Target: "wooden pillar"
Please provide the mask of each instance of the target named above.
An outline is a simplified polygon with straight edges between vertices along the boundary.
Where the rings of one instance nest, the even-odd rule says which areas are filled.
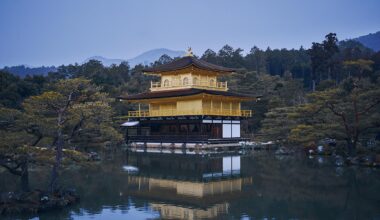
[[[230,115],[232,115],[232,101],[230,101]]]
[[[177,135],[181,135],[180,126],[179,120],[178,119],[176,120],[177,124],[177,132],[176,130]]]
[[[223,100],[221,98],[220,109],[221,107],[220,112],[222,115],[223,113]]]
[[[138,107],[138,112],[139,110],[138,116],[141,117],[141,104],[139,102]]]
[[[214,121],[212,118],[211,123],[211,136],[210,134],[211,138],[214,138],[214,125],[213,121]]]
[[[186,138],[187,140],[190,132],[190,127],[189,123],[186,123],[187,131],[186,136]]]
[[[239,112],[239,116],[241,116],[241,102],[239,100],[239,104],[238,108]]]
[[[200,127],[199,126],[199,131],[198,131],[201,136],[203,133],[204,128],[203,130],[203,123],[201,118],[201,121],[199,125]]]
[[[211,97],[211,114],[213,114],[213,101]]]

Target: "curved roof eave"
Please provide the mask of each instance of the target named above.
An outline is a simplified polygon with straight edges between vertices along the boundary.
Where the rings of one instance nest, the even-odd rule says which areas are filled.
[[[192,65],[198,68],[205,70],[216,72],[225,73],[229,73],[236,72],[236,69],[230,68],[228,68],[220,66],[206,62],[207,61],[200,60],[194,57],[183,57],[183,58],[173,61],[169,63],[165,64],[155,67],[148,68],[141,70],[145,73],[152,74],[156,73],[160,73],[174,71],[187,68],[188,67]]]
[[[168,91],[152,92],[148,92],[131,95],[129,95],[125,97],[120,97],[118,98],[123,99],[129,101],[145,100],[150,99],[156,99],[165,98],[178,97],[191,96],[200,94],[219,95],[217,96],[235,97],[249,100],[251,99],[253,100],[258,98],[261,96],[252,96],[233,92],[223,91],[219,91],[200,89],[191,88],[189,89],[172,90]]]

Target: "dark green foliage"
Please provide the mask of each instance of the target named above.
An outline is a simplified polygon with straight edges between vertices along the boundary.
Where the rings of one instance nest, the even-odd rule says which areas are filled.
[[[217,56],[216,52],[212,51],[214,50],[208,49],[207,49],[202,56],[201,59],[206,61],[212,63],[216,64],[218,62],[217,59],[218,59]]]
[[[259,102],[243,103],[243,109],[253,109],[255,115],[247,121],[248,134],[261,134],[262,139],[272,140],[279,131],[285,131],[277,138],[284,139],[295,137],[305,131],[313,132],[311,127],[297,127],[302,129],[290,136],[291,126],[297,126],[295,115],[300,114],[296,107],[311,103],[308,94],[312,91],[320,92],[329,91],[339,88],[349,93],[355,89],[354,79],[364,79],[373,86],[379,82],[380,70],[380,52],[375,53],[356,41],[350,40],[339,42],[335,33],[329,33],[322,42],[314,42],[311,48],[307,50],[302,47],[298,49],[261,49],[255,46],[245,56],[242,49],[226,45],[217,52],[210,49],[206,50],[200,58],[208,62],[237,69],[236,73],[226,76],[221,76],[221,81],[227,80],[229,89],[240,93],[263,96]],[[45,76],[28,76],[20,78],[4,71],[0,72],[1,82],[0,95],[0,105],[9,108],[15,108],[22,110],[21,104],[27,97],[39,95],[47,91],[54,91],[53,85],[60,80],[82,78],[89,80],[103,92],[114,98],[108,102],[112,108],[113,117],[123,116],[127,114],[128,110],[133,110],[136,106],[124,104],[115,98],[121,94],[133,94],[147,91],[150,85],[150,81],[157,81],[156,77],[143,74],[142,69],[147,66],[137,65],[132,70],[126,62],[108,67],[103,66],[101,62],[95,60],[91,60],[81,65],[77,64],[57,67],[56,72],[52,72]],[[152,66],[165,64],[175,59],[163,54]],[[38,138],[38,134],[45,131],[32,130],[29,132]],[[318,122],[326,120],[321,115],[321,120],[316,122],[320,131],[323,125]],[[336,119],[330,114],[325,114],[329,121]],[[84,136],[91,140],[91,129]],[[304,135],[302,137],[315,138],[322,136]],[[335,127],[338,122],[333,120]],[[293,123],[285,123],[289,120]],[[73,142],[81,141],[78,139]]]
[[[55,72],[56,70],[57,69],[53,66],[49,67],[45,66],[39,67],[27,67],[24,65],[18,65],[20,66],[5,67],[4,66],[3,71],[5,71],[21,77],[25,77],[28,75],[46,75],[51,72]]]
[[[4,71],[0,71],[0,81],[1,85],[0,90],[0,106],[12,108],[21,108],[21,102],[26,98],[32,95],[35,95],[40,93],[46,81],[45,77],[36,75],[34,76],[27,76],[23,79],[10,73]]]
[[[174,59],[169,56],[165,54],[161,56],[158,60],[153,63],[153,66],[158,66],[164,64],[171,63],[169,62],[174,61],[172,60]]]

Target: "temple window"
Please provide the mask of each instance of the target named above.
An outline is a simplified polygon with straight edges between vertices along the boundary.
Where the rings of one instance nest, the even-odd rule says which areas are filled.
[[[169,80],[167,79],[165,80],[164,81],[164,87],[169,87]]]
[[[189,84],[189,80],[188,77],[185,77],[183,80],[183,85],[188,85]]]
[[[194,85],[198,85],[198,78],[196,77],[193,78],[193,83]]]
[[[210,86],[215,86],[215,82],[214,79],[211,79],[210,82]]]

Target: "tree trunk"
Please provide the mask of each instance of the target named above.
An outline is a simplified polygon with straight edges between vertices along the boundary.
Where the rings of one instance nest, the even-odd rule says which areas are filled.
[[[316,88],[316,81],[314,78],[312,81],[312,91],[315,92]]]
[[[57,133],[56,152],[56,156],[51,175],[50,187],[50,191],[53,192],[57,189],[57,182],[59,174],[59,172],[58,174],[61,165],[62,157],[62,151],[64,142],[63,140],[61,124],[62,120],[62,114],[59,114],[58,119],[58,129]]]
[[[72,140],[74,136],[77,132],[82,126],[84,120],[85,120],[83,116],[81,116],[80,121],[74,126],[72,130],[69,139],[68,137],[68,142],[69,146],[71,144],[71,140]]]
[[[29,184],[29,179],[28,166],[29,164],[27,158],[24,163],[21,166],[21,187],[22,191],[26,192],[30,191]]]
[[[357,143],[351,139],[347,139],[347,144],[348,152],[349,156],[356,156],[356,147]]]
[[[352,143],[352,153],[354,157],[356,154],[356,147],[359,140],[359,113],[357,103],[357,96],[356,91],[357,89],[355,88],[353,92],[354,92],[353,100],[354,114],[355,119],[354,120],[353,136]]]

